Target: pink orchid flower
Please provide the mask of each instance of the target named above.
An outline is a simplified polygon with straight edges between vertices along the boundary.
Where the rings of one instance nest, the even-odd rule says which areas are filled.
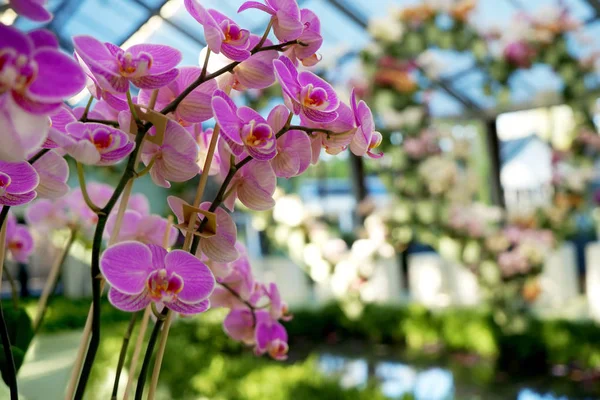
[[[86,123],[77,122],[67,125],[66,129],[68,134],[61,138],[61,143],[58,143],[68,154],[81,163],[91,165],[112,165],[117,163],[123,159],[132,152],[135,145],[129,138],[128,134],[118,129],[103,124],[95,123]]]
[[[318,162],[321,150],[324,149],[329,154],[335,155],[346,149],[351,142],[356,131],[355,121],[352,108],[341,102],[337,110],[338,116],[336,120],[329,122],[315,122],[305,118],[301,118],[302,125],[309,127],[330,130],[336,134],[329,134],[322,132],[315,131],[311,133],[312,165]]]
[[[221,127],[222,137],[225,138],[233,154],[239,156],[245,150],[252,157],[258,160],[271,160],[276,154],[276,133],[262,116],[252,109],[245,106],[238,108],[233,101],[225,92],[219,90],[214,93],[212,101],[212,106],[215,118],[217,122]]]
[[[246,308],[236,308],[230,310],[230,311],[223,321],[223,326],[225,333],[233,339],[252,346],[255,342],[254,318],[250,309]]]
[[[65,198],[67,207],[72,215],[74,224],[78,225],[84,232],[89,233],[93,230],[98,220],[98,217],[94,211],[89,208],[85,202],[80,188],[76,188],[69,193]],[[99,207],[104,207],[110,198],[114,190],[114,188],[109,185],[97,182],[88,182],[87,186],[87,190],[91,200]]]
[[[0,161],[0,205],[7,206],[17,206],[31,202],[37,195],[35,190],[39,183],[39,177],[34,168],[27,162],[19,162],[13,163]]]
[[[150,203],[148,198],[142,193],[134,193],[130,198],[127,205],[127,208],[138,212],[143,215],[150,215]]]
[[[304,28],[299,7],[296,0],[265,0],[265,4],[254,1],[247,1],[242,4],[238,10],[238,13],[252,8],[261,10],[271,15],[273,23],[273,30],[277,38],[283,42],[297,39],[302,33]]]
[[[0,131],[0,160],[14,162],[23,161],[33,152],[37,150],[43,145],[47,138],[50,126],[50,121],[48,116],[31,114],[20,107],[15,102],[10,96],[0,95],[0,125],[2,128]]]
[[[9,0],[10,7],[14,10],[16,14],[37,22],[47,22],[51,20],[54,16],[48,10],[43,7],[47,4],[47,0]]]
[[[281,319],[286,320],[291,320],[291,314],[290,316],[287,304],[282,300],[278,287],[275,283],[270,283],[268,287],[265,290],[266,293],[270,301],[269,308],[270,315],[273,320],[277,320]]]
[[[117,238],[117,242],[130,241],[137,241],[146,244],[153,244],[163,246],[163,240],[168,224],[167,220],[157,215],[146,215],[134,210],[128,209],[124,214],[122,223]],[[105,237],[109,238],[114,230],[117,214],[113,212],[109,217],[106,224]],[[178,235],[177,229],[172,226],[169,229],[169,235],[167,243],[167,247],[172,247],[176,242]]]
[[[257,211],[264,211],[270,209],[274,206],[275,202],[272,197],[276,188],[276,176],[269,162],[265,161],[252,160],[240,168],[234,176],[228,187],[229,194],[223,203],[229,210],[233,211],[236,198],[249,209]],[[229,169],[230,155],[229,151],[225,148],[224,141],[219,141],[219,149],[221,160],[221,175],[224,177]],[[242,157],[236,157],[234,161],[239,162]]]
[[[98,80],[88,65],[74,52],[74,57],[82,68],[86,76],[86,87],[91,95],[96,99],[100,101],[104,101],[111,105],[113,108],[121,110],[128,108],[127,100],[125,93],[113,93],[113,89],[108,85],[104,85],[105,87],[109,87],[109,90],[104,89],[99,82],[104,80]]]
[[[160,146],[150,142],[144,144],[141,158],[144,164],[148,165],[153,162],[150,171],[150,175],[154,183],[159,186],[169,188],[171,185],[169,181],[178,182],[184,182],[191,179],[198,174],[199,169],[196,162],[198,155],[198,149],[194,140],[187,130],[180,125],[173,121],[168,121],[164,135],[164,141]]]
[[[25,35],[13,27],[0,24],[0,47],[2,51],[0,55],[0,97],[9,96],[25,111],[32,114],[46,114],[58,108],[62,101],[78,93],[85,86],[85,76],[79,65],[70,57],[59,51],[57,41],[52,42],[47,38],[54,36],[48,32]]]
[[[227,263],[235,260],[240,256],[235,246],[237,238],[237,228],[230,214],[223,209],[219,207],[215,210],[217,227],[215,236],[201,239],[199,245],[197,256],[203,254],[211,261],[221,263]],[[177,218],[179,224],[184,223],[183,204],[189,205],[186,201],[174,196],[169,196],[167,199],[169,206]],[[198,229],[202,219],[205,218],[201,215],[197,215],[193,229]],[[211,204],[210,202],[205,202],[200,204],[199,208],[203,210],[208,210]],[[181,232],[185,235],[186,231],[182,228]]]
[[[181,60],[181,53],[177,50],[166,45],[144,44],[135,45],[125,50],[110,43],[103,43],[90,36],[83,35],[72,38],[77,54],[88,67],[101,88],[112,93],[124,93],[128,91],[130,82],[141,89],[158,89],[168,84],[177,78],[179,73],[176,67]]]
[[[108,296],[110,302],[116,307],[124,311],[133,312],[142,310],[152,302],[156,303],[159,307],[164,306],[175,312],[187,315],[200,313],[206,311],[210,306],[209,297],[214,288],[215,282],[213,275],[207,266],[191,254],[182,250],[175,250],[170,252],[157,245],[147,245],[132,241],[126,241],[110,247],[103,253],[100,262],[100,270],[107,281],[111,286]]]
[[[356,132],[350,144],[350,149],[356,156],[362,156],[366,154],[372,158],[379,158],[383,156],[383,153],[376,154],[371,152],[382,143],[382,137],[380,133],[376,131],[372,113],[367,104],[363,101],[357,102],[355,91],[353,89],[351,97],[351,104],[357,128]]]
[[[47,198],[54,199],[59,198],[67,194],[69,190],[67,183],[69,175],[69,168],[65,159],[54,151],[49,151],[36,161],[33,166],[39,177],[39,184],[35,190],[40,198]]]
[[[68,210],[68,202],[64,197],[62,199],[51,200],[47,199],[39,199],[29,204],[25,212],[25,219],[28,225],[34,226],[36,230],[45,231],[49,231],[66,228],[72,223],[72,216]]]
[[[203,83],[186,96],[181,102],[173,114],[173,119],[180,124],[186,126],[196,123],[202,122],[212,118],[212,110],[210,106],[210,101],[214,92],[218,88],[216,80],[212,79]],[[184,67],[180,69],[180,74],[174,81],[159,89],[155,107],[158,111],[166,106],[178,96],[195,81],[200,77],[202,69],[195,67]],[[140,104],[148,104],[151,96],[151,91],[145,90],[141,90],[139,94],[138,100]]]
[[[316,14],[307,9],[301,9],[301,21],[303,25],[303,33],[296,39],[303,44],[295,44],[286,48],[284,55],[286,56],[295,63],[299,61],[306,67],[314,66],[320,61],[320,57],[316,53],[321,47],[323,40],[321,35],[320,22]]]
[[[217,54],[223,53],[227,57],[235,61],[242,61],[250,57],[250,52],[248,48],[250,32],[248,30],[240,28],[234,21],[217,11],[212,9],[206,9],[196,0],[185,0],[184,4],[189,14],[203,26],[206,42],[211,51]]]
[[[288,336],[284,327],[276,320],[272,319],[268,312],[264,310],[258,310],[256,313],[255,344],[255,354],[260,355],[267,353],[275,360],[283,360],[287,359],[288,345]]]
[[[50,115],[50,129],[48,133],[48,136],[42,146],[42,148],[53,149],[59,149],[60,147],[59,143],[63,142],[63,136],[68,135],[66,128],[66,126],[71,123],[78,121],[72,110],[64,104]]]
[[[332,86],[321,78],[311,72],[307,71],[298,72],[290,59],[282,55],[278,60],[273,61],[276,77],[282,88],[284,98],[286,105],[294,114],[303,116],[310,120],[317,122],[329,122],[335,120],[338,116],[336,110],[339,105],[339,100]]]
[[[193,133],[196,138],[196,141],[199,146],[197,163],[200,169],[201,174],[205,163],[213,133],[213,129],[211,128],[202,131],[202,126],[198,124],[193,127],[194,132]],[[220,156],[218,152],[215,152],[208,172],[209,176],[213,176],[218,174],[220,170]]]
[[[299,175],[307,169],[311,162],[312,153],[311,150],[311,141],[305,132],[296,130],[290,130],[277,140],[277,155],[270,161],[276,176],[288,178]],[[267,120],[274,132],[279,132],[285,125],[288,119],[290,112],[284,105],[279,105],[274,108],[270,112]]]
[[[13,259],[18,262],[27,262],[28,258],[33,251],[34,247],[34,243],[31,234],[26,226],[22,224],[18,224],[15,216],[9,212],[6,223],[6,247],[10,252]]]

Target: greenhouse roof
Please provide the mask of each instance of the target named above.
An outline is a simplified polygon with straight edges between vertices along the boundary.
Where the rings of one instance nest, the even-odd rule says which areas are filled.
[[[71,36],[79,34],[89,34],[110,42],[120,44],[144,41],[173,45],[182,51],[184,64],[198,64],[198,53],[204,45],[202,29],[186,11],[181,0],[49,0],[48,4],[55,17],[46,27],[58,33],[62,48],[72,51]],[[399,8],[420,2],[417,0],[297,0],[301,7],[313,10],[321,18],[324,43],[322,50],[323,65],[338,76],[350,77],[352,73],[356,73],[355,62],[360,51],[371,42],[367,26],[370,19],[385,16],[392,7]],[[435,88],[431,107],[433,115],[448,116],[493,109],[497,106],[496,98],[485,94],[483,84],[487,72],[477,68],[472,54],[452,51],[438,51],[444,62],[444,70],[433,84]],[[506,26],[516,13],[535,14],[540,8],[561,4],[566,5],[573,16],[583,22],[582,34],[571,34],[568,45],[574,54],[585,56],[600,48],[600,0],[479,0],[473,20],[480,26]],[[525,71],[519,71],[509,82],[511,104],[518,104],[517,108],[527,108],[542,104],[560,101],[548,94],[561,89],[562,80],[546,66],[540,65]],[[239,24],[261,35],[267,23],[267,14],[252,9],[240,14],[235,13],[244,0],[201,0],[204,7],[217,9],[234,18]],[[15,24],[25,30],[37,28],[41,25],[18,17]],[[599,78],[587,83],[587,90],[596,92],[600,87]],[[12,22],[10,15],[1,15],[0,20]]]

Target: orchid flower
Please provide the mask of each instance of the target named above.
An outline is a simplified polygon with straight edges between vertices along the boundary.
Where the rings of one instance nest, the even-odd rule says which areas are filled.
[[[15,13],[36,22],[47,22],[51,20],[54,16],[44,7],[48,0],[9,0],[9,4],[11,8],[15,11]]]
[[[147,165],[152,164],[150,168],[150,174],[153,181],[156,185],[168,188],[171,186],[169,181],[178,182],[184,182],[192,178],[197,175],[199,168],[196,162],[198,155],[198,150],[195,141],[186,129],[173,121],[168,121],[164,135],[164,140],[162,144],[158,145],[148,142],[143,145],[141,160]]]
[[[102,43],[93,37],[83,35],[72,38],[77,54],[90,70],[96,80],[100,88],[113,93],[124,93],[128,91],[130,82],[141,89],[158,89],[168,84],[177,78],[179,73],[176,67],[181,59],[181,52],[171,47],[163,45],[147,44],[134,45],[126,50],[110,43]]]
[[[0,161],[0,205],[5,206],[15,206],[25,204],[31,202],[37,195],[35,191],[39,183],[39,177],[34,168],[27,162],[19,162],[13,163]]]
[[[232,262],[238,258],[239,254],[235,246],[237,238],[237,229],[235,223],[229,213],[222,208],[218,207],[215,211],[216,217],[216,235],[204,238],[200,241],[197,256],[204,254],[210,261],[222,263]],[[167,199],[169,206],[177,218],[179,224],[184,223],[183,206],[189,204],[180,198],[170,195]],[[196,220],[191,229],[197,230],[203,218],[203,215],[196,215]],[[211,202],[205,202],[200,204],[199,208],[203,210],[208,210],[210,206]],[[182,233],[186,235],[186,230],[182,229]]]
[[[290,130],[277,140],[277,155],[270,161],[276,176],[288,178],[299,175],[307,169],[311,162],[312,153],[311,150],[311,141],[305,132],[296,130]],[[285,106],[279,105],[272,109],[267,120],[273,131],[278,132],[284,127],[288,119],[290,112]]]
[[[262,161],[272,159],[276,153],[276,133],[262,116],[250,108],[245,106],[238,108],[233,101],[225,92],[219,90],[214,93],[212,101],[212,106],[215,118],[221,129],[222,134],[234,155],[239,156],[245,149],[251,157]]]
[[[188,13],[202,25],[204,29],[205,39],[211,51],[217,54],[222,53],[227,57],[235,61],[242,61],[250,57],[249,44],[248,40],[250,35],[249,31],[241,28],[232,20],[226,16],[215,10],[210,9],[206,9],[196,0],[184,0],[184,4]]]
[[[67,194],[69,190],[67,183],[69,175],[69,168],[65,159],[54,151],[49,151],[36,161],[33,166],[39,177],[39,183],[36,189],[37,194],[41,198],[46,198],[55,199],[63,196]]]
[[[41,199],[34,201],[28,205],[25,214],[25,219],[28,225],[35,226],[36,230],[45,231],[50,231],[64,228],[70,225],[72,221],[72,214],[69,213],[68,206],[68,202],[66,198],[56,199],[57,200]]]
[[[216,80],[212,79],[203,83],[188,94],[181,102],[173,113],[173,119],[182,125],[187,126],[195,123],[199,123],[212,118],[212,110],[210,106],[212,95],[217,88]],[[155,107],[161,109],[166,106],[178,96],[195,81],[200,77],[202,69],[195,67],[184,67],[180,69],[180,74],[174,81],[159,89]],[[141,90],[137,101],[141,104],[148,104],[151,96],[151,91],[145,90]]]
[[[129,209],[124,212],[122,224],[117,237],[117,242],[129,241],[134,240],[146,244],[152,244],[162,246],[164,237],[168,224],[167,220],[157,215],[151,215],[143,214],[135,210]],[[109,216],[106,226],[105,237],[112,236],[116,222],[116,214],[114,213]],[[176,242],[178,235],[177,229],[172,226],[169,229],[169,234],[167,242],[167,247],[172,247]]]
[[[353,89],[351,97],[351,104],[357,128],[356,132],[350,144],[350,149],[356,156],[362,156],[366,154],[373,158],[379,158],[383,156],[383,153],[376,154],[370,151],[376,148],[381,144],[382,138],[381,134],[375,130],[375,126],[372,113],[370,109],[364,101],[357,102],[355,93]]]
[[[16,261],[21,262],[27,262],[28,259],[34,248],[34,243],[31,234],[26,226],[22,224],[18,224],[15,216],[9,212],[6,223],[6,246],[8,250],[10,250],[12,258]]]
[[[48,36],[53,37],[51,33],[47,32],[31,36],[22,33],[13,27],[0,24],[0,89],[0,97],[11,96],[15,103],[25,111],[32,114],[46,114],[58,108],[63,100],[77,94],[85,86],[85,76],[79,65],[70,57],[59,51],[57,42],[48,40]]]
[[[294,62],[300,61],[304,66],[308,67],[316,65],[320,60],[316,53],[321,47],[323,40],[321,35],[320,22],[317,16],[311,11],[307,9],[301,9],[301,20],[303,27],[303,32],[297,39],[300,43],[289,46],[285,51],[284,55]]]
[[[133,312],[141,310],[154,301],[160,309],[163,305],[175,312],[187,315],[200,313],[206,311],[210,306],[209,297],[214,288],[215,282],[213,275],[207,266],[191,254],[182,250],[174,250],[170,252],[157,245],[147,245],[132,241],[126,241],[110,247],[103,253],[100,262],[100,270],[111,287],[108,294],[109,301],[116,307],[124,311]]]
[[[313,73],[308,71],[303,71],[299,73],[289,58],[282,56],[277,60],[273,61],[276,77],[281,86],[286,105],[294,114],[303,116],[310,120],[317,122],[330,122],[334,120],[339,116],[335,110],[339,107],[339,101],[334,89],[331,85]]]
[[[198,156],[197,163],[200,169],[204,168],[204,165],[209,152],[209,148],[213,133],[213,129],[211,128],[202,131],[202,127],[199,125],[194,125],[194,134],[199,148],[198,152]],[[220,156],[218,152],[215,152],[208,172],[209,176],[212,176],[218,174],[220,170]],[[200,174],[204,171],[200,170]]]
[[[63,136],[59,145],[70,155],[78,161],[84,164],[93,165],[112,165],[117,163],[123,159],[133,151],[135,144],[129,140],[129,136],[124,132],[118,129],[105,125],[97,123],[84,123],[76,122],[68,125],[66,128],[68,135]]]
[[[267,210],[273,207],[275,203],[273,197],[276,187],[276,176],[269,162],[265,161],[252,160],[239,169],[232,179],[228,187],[228,197],[224,200],[224,204],[229,210],[233,211],[236,198],[240,200],[245,206],[252,210],[259,211]],[[230,154],[223,144],[225,142],[219,141],[219,149],[221,160],[221,175],[225,176],[230,166]],[[235,161],[240,161],[240,157],[236,157]]]
[[[290,41],[296,39],[302,34],[304,27],[301,17],[301,13],[296,0],[265,0],[265,5],[255,1],[247,1],[242,4],[238,10],[238,13],[252,8],[261,10],[271,15],[273,23],[273,30],[277,38],[283,42]]]
[[[272,319],[268,312],[264,310],[260,310],[256,312],[256,318],[257,322],[255,332],[255,354],[260,355],[267,353],[274,359],[279,360],[283,360],[287,359],[288,345],[288,336],[284,327],[276,320]]]
[[[350,144],[356,132],[356,128],[354,116],[351,108],[341,102],[337,110],[338,116],[336,120],[329,122],[315,122],[301,117],[302,124],[310,128],[324,129],[334,132],[334,134],[330,134],[323,132],[313,131],[311,135],[311,143],[312,155],[311,164],[317,164],[321,150],[324,149],[329,154],[335,155],[346,149]]]

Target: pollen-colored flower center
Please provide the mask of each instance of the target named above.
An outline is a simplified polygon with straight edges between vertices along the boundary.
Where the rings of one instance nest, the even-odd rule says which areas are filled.
[[[93,143],[97,150],[100,152],[107,149],[111,146],[113,142],[113,138],[111,134],[108,130],[100,129],[93,132],[90,132],[89,136],[89,140]]]
[[[166,269],[159,269],[161,270],[154,271],[148,276],[147,285],[148,292],[151,298],[157,301],[171,302],[177,299],[177,296],[183,288],[184,284],[183,279],[177,274],[173,272],[169,274]]]
[[[22,242],[17,240],[13,240],[8,243],[8,246],[10,250],[21,250],[23,247],[24,246]]]
[[[242,29],[237,25],[228,20],[226,20],[221,23],[221,28],[225,36],[225,42],[228,43],[241,41],[244,37]]]
[[[149,53],[143,52],[134,57],[131,53],[127,52],[122,52],[117,55],[117,59],[119,66],[119,70],[121,74],[126,77],[137,76],[143,76],[152,66],[153,58]]]
[[[257,124],[255,120],[252,120],[242,128],[242,137],[245,144],[252,147],[257,147],[262,145],[272,138],[273,134],[271,127],[267,124],[263,123],[259,123]]]
[[[6,191],[6,190],[11,183],[11,179],[10,176],[4,173],[0,172],[0,195],[3,195]]]
[[[268,348],[268,352],[271,357],[275,359],[280,359],[285,357],[288,351],[288,344],[278,339],[276,339],[269,343]]]
[[[302,89],[302,102],[305,107],[320,109],[324,108],[329,104],[327,92],[323,88],[317,87],[315,88],[311,83]]]
[[[16,53],[13,49],[9,48],[4,49],[0,49],[0,93],[3,93],[9,90],[14,90],[18,92],[24,91],[36,78],[38,69],[36,62],[25,55]]]

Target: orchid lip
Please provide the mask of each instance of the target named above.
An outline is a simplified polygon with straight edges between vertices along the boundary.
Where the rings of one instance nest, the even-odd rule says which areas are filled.
[[[35,79],[37,75],[37,65],[34,61],[29,59],[26,55],[18,54],[12,49],[5,49],[0,51],[0,93],[4,93],[6,91],[11,89],[20,92],[24,91]]]
[[[162,301],[168,303],[176,300],[179,293],[183,290],[184,284],[183,279],[178,274],[173,272],[169,276],[166,269],[159,269],[161,270],[154,271],[148,276],[146,284],[149,295],[151,298],[157,301]]]
[[[124,52],[117,55],[117,59],[119,66],[119,71],[122,76],[128,77],[132,77],[144,75],[152,66],[153,59],[151,55],[147,53],[143,52],[135,57],[129,52]]]
[[[0,172],[0,195],[4,195],[5,194],[8,187],[11,183],[11,177],[8,175],[4,173]]]

